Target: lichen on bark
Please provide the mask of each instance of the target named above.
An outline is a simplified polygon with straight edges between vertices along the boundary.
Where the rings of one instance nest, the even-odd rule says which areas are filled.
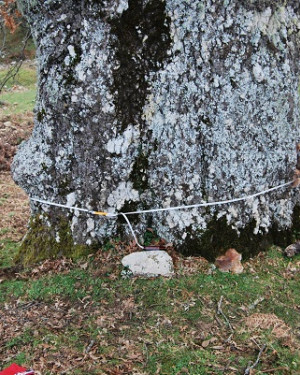
[[[80,2],[73,0],[18,0],[30,24],[38,47],[39,79],[35,126],[31,139],[21,145],[13,165],[13,174],[16,181],[31,196],[69,205],[113,212],[123,211],[128,207],[137,209],[183,205],[206,201],[218,201],[250,194],[290,180],[296,161],[294,149],[299,137],[299,96],[300,6],[293,1],[235,1],[197,0],[188,3],[177,0],[109,0]],[[274,227],[281,234],[292,230],[294,208],[299,199],[299,190],[285,189],[237,204],[207,209],[196,209],[136,216],[135,228],[141,237],[151,221],[156,233],[179,248],[186,248],[190,238],[194,238],[193,253],[210,254],[212,246],[203,246],[213,222],[222,223],[223,232],[239,234],[249,230],[257,240],[265,235],[274,239]],[[92,218],[76,211],[65,215],[73,242],[84,245],[103,242],[107,237],[116,235],[123,223],[114,219]],[[46,213],[51,227],[55,225],[59,210],[31,202],[33,215]],[[222,247],[222,242],[214,241],[217,253]]]

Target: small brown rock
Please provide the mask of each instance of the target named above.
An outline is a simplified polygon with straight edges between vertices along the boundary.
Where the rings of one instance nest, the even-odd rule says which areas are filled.
[[[236,251],[237,250],[231,248],[227,250],[225,254],[220,256],[216,258],[215,263],[216,267],[222,272],[228,272],[230,271],[237,274],[242,272],[243,271],[243,267],[241,263],[242,255]]]
[[[293,182],[292,187],[294,188],[299,186],[300,184],[300,170],[296,169],[294,172],[293,178]]]
[[[284,254],[288,257],[292,257],[300,253],[300,241],[298,241],[295,243],[290,245],[284,250]]]

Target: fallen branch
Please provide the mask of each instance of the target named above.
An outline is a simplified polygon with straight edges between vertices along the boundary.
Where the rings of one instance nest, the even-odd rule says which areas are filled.
[[[265,373],[274,372],[276,371],[287,370],[287,367],[280,366],[282,367],[273,368],[264,370],[260,370],[260,372]]]
[[[222,327],[222,323],[221,322],[217,316],[216,314],[215,317],[214,317],[220,327]]]
[[[233,335],[233,333],[231,333],[229,337],[223,342],[225,343],[230,343]]]
[[[263,343],[262,347],[261,347],[257,357],[256,361],[251,365],[252,362],[249,362],[247,368],[245,370],[244,375],[249,375],[251,374],[251,370],[255,368],[259,362],[261,356],[266,347],[265,343],[264,345]]]
[[[87,347],[86,346],[85,353],[88,354],[89,353],[93,346],[94,346],[95,342],[94,340],[91,340]]]
[[[222,315],[222,316],[227,324],[229,328],[232,333],[234,332],[234,330],[231,324],[226,316],[223,311],[221,307],[221,305],[223,300],[223,296],[221,296],[217,306],[217,314]]]

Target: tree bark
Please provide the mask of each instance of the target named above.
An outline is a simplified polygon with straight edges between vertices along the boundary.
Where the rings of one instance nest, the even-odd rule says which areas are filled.
[[[193,204],[204,201],[219,201],[251,194],[291,180],[296,161],[295,145],[299,138],[299,93],[300,7],[298,1],[183,0],[64,0],[19,0],[20,8],[29,21],[38,48],[39,78],[34,131],[31,139],[21,145],[13,164],[13,178],[30,196],[63,204],[116,213],[151,208]],[[290,239],[292,230],[299,227],[298,189],[284,189],[249,200],[224,206],[130,216],[140,237],[150,225],[163,238],[172,242],[183,252],[201,254],[209,258],[231,246],[246,254],[280,239],[282,243]],[[128,228],[121,221],[113,218],[103,218],[31,202],[33,220],[23,246],[23,252],[33,251],[34,257],[50,256],[55,246],[55,256],[75,247],[96,246],[117,235],[124,236]]]

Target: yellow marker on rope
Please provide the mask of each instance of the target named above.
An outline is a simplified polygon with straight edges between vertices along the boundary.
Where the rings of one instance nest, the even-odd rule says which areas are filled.
[[[109,214],[107,212],[97,211],[93,211],[93,214],[102,216],[106,216]]]

